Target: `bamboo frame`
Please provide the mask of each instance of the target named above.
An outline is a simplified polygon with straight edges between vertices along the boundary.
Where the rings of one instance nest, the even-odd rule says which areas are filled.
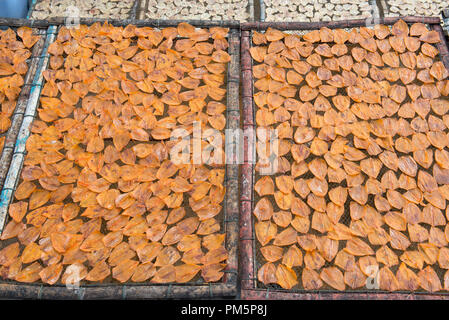
[[[366,291],[349,291],[345,292],[331,291],[300,291],[274,290],[257,288],[257,278],[255,262],[255,241],[252,212],[254,196],[253,192],[254,184],[254,165],[246,158],[242,167],[241,180],[241,186],[242,190],[240,198],[241,217],[240,222],[240,230],[241,294],[241,299],[270,299],[285,300],[290,299],[309,300],[332,299],[336,300],[353,299],[385,300],[404,299],[412,300],[425,299],[449,299],[449,293],[398,292]],[[251,46],[250,35],[251,30],[265,30],[269,27],[281,30],[308,30],[326,27],[333,29],[338,28],[352,28],[366,25],[367,20],[351,20],[347,21],[308,23],[296,22],[258,22],[242,24],[241,47],[242,91],[243,128],[255,128],[256,126],[254,118],[255,114],[253,98],[252,58],[249,52]],[[437,45],[441,59],[447,68],[449,68],[449,54],[448,45],[443,35],[439,17],[396,17],[392,18],[380,18],[378,23],[391,25],[401,19],[408,23],[421,22],[430,25],[431,30],[435,30],[440,34],[441,42]]]
[[[228,253],[227,265],[221,282],[197,284],[158,284],[142,283],[110,284],[88,284],[80,286],[77,290],[69,290],[65,285],[27,284],[10,281],[0,281],[0,298],[41,299],[172,299],[186,298],[190,299],[235,297],[237,293],[238,259],[238,223],[239,219],[238,196],[239,192],[238,187],[239,169],[238,164],[227,164],[225,172],[226,194],[223,206],[225,240]],[[227,124],[227,129],[238,129],[240,125],[239,84],[240,52],[239,29],[234,27],[229,33],[228,38],[229,45],[228,52],[231,56],[231,60],[228,66],[227,83],[227,108],[226,112]],[[0,216],[6,214],[8,206],[18,182],[23,162],[26,139],[17,145],[12,159],[16,158],[16,164],[10,167],[6,181],[0,197]],[[36,105],[25,112],[25,116],[30,116],[30,121],[34,116]],[[27,125],[22,124],[23,135],[28,137],[27,133],[31,120]],[[157,25],[175,25],[173,21]],[[47,45],[42,55],[46,55],[48,46]],[[40,74],[46,69],[47,59],[44,67]],[[146,25],[151,25],[147,20]],[[204,21],[201,25],[207,25]]]

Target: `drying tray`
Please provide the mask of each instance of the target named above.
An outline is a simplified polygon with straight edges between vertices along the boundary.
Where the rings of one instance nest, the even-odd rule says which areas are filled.
[[[149,3],[148,0],[140,0],[140,3],[137,9],[137,11],[136,18],[139,19],[146,20],[146,14],[148,10]],[[255,11],[254,2],[259,0],[248,0],[248,4],[246,9],[248,13],[248,17],[249,17],[248,21],[257,21],[257,17],[255,15]]]
[[[130,15],[126,18],[132,19],[136,19],[138,10],[140,7],[140,2],[145,0],[134,0],[134,2],[129,14]],[[42,0],[32,0],[32,2],[29,9],[27,17],[30,19],[32,19],[32,14],[34,10],[36,4],[40,2]],[[71,17],[66,17],[69,18]]]
[[[278,300],[293,299],[305,299],[309,300],[330,299],[449,299],[449,293],[443,292],[436,293],[418,292],[403,292],[399,291],[391,292],[376,290],[355,290],[339,291],[331,289],[327,289],[312,291],[303,289],[285,290],[277,286],[262,286],[257,279],[257,257],[253,210],[255,201],[254,187],[256,175],[254,161],[246,153],[241,171],[241,187],[240,204],[241,208],[240,231],[241,294],[242,299],[274,299]],[[255,119],[255,106],[253,98],[252,58],[249,51],[251,47],[251,32],[265,30],[270,27],[275,29],[297,33],[306,30],[315,30],[324,27],[335,29],[339,28],[343,29],[361,27],[372,23],[372,19],[360,19],[356,20],[305,23],[301,22],[264,22],[244,23],[240,26],[242,31],[241,48],[242,86],[243,129],[254,130],[256,126]],[[449,50],[440,23],[440,19],[436,17],[420,17],[408,16],[402,17],[378,18],[375,23],[392,25],[401,19],[409,24],[421,22],[428,25],[431,30],[436,30],[439,34],[442,41],[436,45],[440,53],[440,58],[449,70]],[[250,147],[252,137],[244,142],[245,150]]]
[[[413,1],[413,3],[409,3],[404,5],[412,5],[414,10],[407,11],[399,9],[399,12],[392,12],[391,10],[393,6],[398,8],[398,4],[392,5],[389,0],[380,0],[379,5],[385,17],[393,17],[411,13],[412,11],[415,13],[413,14],[423,15],[429,17],[434,17],[440,14],[435,11],[430,11],[430,8],[427,12],[417,13],[416,10],[418,5],[421,5],[427,3],[431,4],[432,2],[420,0]],[[444,8],[444,5],[442,5],[438,4],[440,10]]]
[[[443,27],[445,30],[447,36],[449,33],[449,6],[448,8],[442,11],[443,22]]]
[[[256,19],[256,21],[262,21],[262,22],[266,21],[266,7],[265,0],[258,0],[258,2],[260,13],[259,19]],[[376,13],[379,13],[379,8],[376,0],[366,0],[366,3],[369,3],[370,7],[372,8],[371,13],[374,16],[376,16]],[[300,2],[302,1],[297,1],[295,2],[299,5],[303,5]],[[335,16],[331,15],[331,18]],[[279,21],[279,19],[275,19],[278,21]]]
[[[237,293],[237,284],[238,262],[237,258],[238,242],[238,219],[239,215],[238,196],[238,181],[239,169],[237,164],[227,164],[225,170],[225,184],[226,190],[221,221],[222,229],[226,234],[225,246],[228,252],[227,265],[222,279],[215,283],[156,284],[144,283],[103,283],[83,284],[76,290],[68,290],[66,286],[61,284],[49,285],[41,283],[27,284],[9,280],[0,280],[0,297],[6,298],[37,299],[130,299],[203,298],[234,297]],[[19,180],[25,154],[25,143],[30,133],[29,128],[36,115],[43,78],[42,72],[46,69],[49,58],[47,52],[48,46],[54,41],[59,26],[64,24],[63,17],[50,20],[0,19],[0,26],[7,24],[14,26],[23,25],[34,27],[48,28],[41,64],[35,85],[38,89],[34,99],[30,99],[26,108],[12,155],[12,161],[3,187],[0,196],[0,226],[2,231],[8,216],[8,208]],[[195,21],[177,21],[155,20],[140,21],[132,20],[109,20],[108,22],[116,26],[125,26],[129,24],[152,27],[175,27],[181,22],[187,22],[197,27],[206,27],[219,26],[231,28],[228,37],[229,46],[228,51],[231,57],[227,70],[227,86],[226,105],[227,129],[238,129],[240,125],[239,88],[240,45],[239,38],[239,22],[232,22],[226,23],[222,21],[209,22]],[[79,23],[88,25],[98,22],[105,22],[105,20],[91,19],[81,19]]]

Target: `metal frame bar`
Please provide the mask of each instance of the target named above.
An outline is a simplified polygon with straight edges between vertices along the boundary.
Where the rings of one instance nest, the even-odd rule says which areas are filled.
[[[446,9],[445,9],[442,11],[443,17],[448,18],[449,18],[449,7]]]
[[[446,34],[449,34],[449,6],[447,9],[443,10],[441,14],[442,14],[443,21],[444,23],[444,27]]]
[[[266,17],[266,12],[265,1],[263,0],[259,0],[260,12],[260,21],[265,21]]]
[[[266,11],[265,0],[257,0],[259,1],[260,11],[260,22],[265,22],[266,18]],[[376,0],[366,0],[372,7],[376,7],[377,12],[380,12],[380,9],[378,5]],[[304,22],[307,23],[311,23],[309,22]],[[373,17],[374,19],[374,16]]]
[[[400,14],[398,11],[397,13],[391,12],[391,6],[388,0],[379,0],[380,3],[382,7],[382,11],[384,12],[384,16],[390,16],[390,18],[392,14],[397,14],[401,15]],[[388,14],[385,13],[388,12]],[[418,2],[417,0],[416,2]],[[429,15],[428,17],[430,17]]]
[[[138,10],[138,14],[136,15],[136,19],[141,20],[143,20],[145,17],[145,12],[147,8],[147,6],[148,0],[141,0],[140,3],[139,9]]]
[[[232,20],[209,21],[199,20],[177,20],[147,19],[143,20],[125,19],[124,20],[112,19],[80,18],[80,24],[91,25],[95,23],[102,23],[107,22],[114,26],[126,26],[130,24],[140,27],[146,26],[159,28],[164,27],[175,27],[182,22],[186,22],[197,27],[223,27],[240,29],[240,22]],[[45,20],[33,20],[9,18],[0,18],[0,26],[9,26],[14,27],[27,26],[33,28],[46,28],[53,25],[57,26],[65,24],[65,18],[60,17],[58,18],[52,18]]]
[[[367,22],[367,19],[352,19],[352,20],[320,22],[250,22],[241,24],[241,31],[259,30],[265,30],[269,27],[282,30],[314,30],[326,27],[331,29],[340,28],[350,28],[366,26]],[[376,22],[379,24],[391,25],[401,19],[408,23],[416,23],[420,22],[426,24],[440,24],[440,17],[427,17],[407,16],[405,17],[380,17]]]

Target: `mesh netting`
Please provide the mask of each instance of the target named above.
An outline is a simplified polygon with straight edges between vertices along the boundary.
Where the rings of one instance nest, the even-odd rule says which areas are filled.
[[[292,267],[292,270],[296,273],[298,283],[291,288],[288,292],[336,291],[336,288],[329,286],[324,280],[322,286],[317,290],[304,287],[301,276],[305,266],[304,258],[307,252],[297,243],[295,244],[301,251],[303,260],[301,265]],[[254,235],[255,262],[255,277],[257,277],[260,268],[268,262],[261,251],[262,246],[256,233]],[[362,172],[363,180],[351,179],[352,186],[347,179],[340,182],[329,182],[329,177],[325,178],[327,181],[328,191],[338,186],[346,188],[359,185],[365,185],[367,181],[367,175]],[[285,170],[270,176],[274,183],[275,187],[275,191],[279,190],[276,186],[275,179],[280,176],[292,174],[290,170],[294,160],[291,153],[289,152],[282,156]],[[337,267],[343,274],[346,271],[335,265],[335,255],[346,247],[347,240],[338,240],[338,247],[332,259],[324,260],[321,267],[315,270],[319,275],[322,268]],[[351,196],[349,194],[344,205],[344,210],[338,222],[347,227],[351,227],[351,222],[356,221],[351,218],[350,209]],[[422,268],[423,270],[428,264],[434,269],[442,285],[444,286],[447,270],[445,265],[443,269],[436,260],[429,264],[425,263]],[[258,193],[253,190],[253,210],[258,202],[263,198],[267,198],[271,204],[275,213],[281,210],[278,205],[273,195],[267,195],[260,197]],[[310,227],[306,233],[298,232],[298,237],[305,234],[319,237],[326,237],[327,233],[312,227],[312,217],[315,211],[308,205],[311,211],[309,217]],[[392,248],[388,240],[387,244],[391,250],[398,259],[398,262],[391,266],[390,269],[396,276],[399,266],[402,262],[400,258],[405,251]],[[383,288],[377,288],[370,289],[365,286],[351,287],[346,284],[345,291],[362,291],[360,292],[372,291],[381,292]],[[264,284],[258,279],[256,288],[267,289],[285,290],[279,285],[275,283]],[[444,225],[432,226],[425,223],[419,223],[428,233],[433,228],[438,229],[441,233],[447,230],[447,219]],[[308,180],[315,177],[309,170],[307,170],[298,176],[294,177],[295,181],[301,179]],[[376,209],[376,204],[374,200],[376,194],[369,194],[364,205],[370,206]],[[369,244],[374,253],[373,257],[376,257],[376,252],[384,245],[375,245],[370,243],[367,237],[363,237],[364,241]],[[429,173],[432,176],[435,163],[434,161],[430,167],[426,168],[418,164],[418,170]],[[350,132],[345,136],[348,146],[354,147],[354,135]],[[322,158],[322,155],[310,154],[305,161],[307,165],[314,160]],[[424,207],[430,204],[429,199],[425,196],[419,204],[419,209],[422,211]],[[413,241],[406,250],[409,251],[419,251],[419,244]],[[443,117],[431,109],[425,117],[427,120],[431,115],[441,120]],[[377,180],[380,180],[389,169],[383,166],[377,176]],[[303,35],[310,31],[285,31],[289,34]],[[336,95],[347,95],[345,88],[338,88]],[[402,105],[413,102],[408,94],[406,98],[399,104]],[[258,172],[256,164],[254,184],[262,177]],[[403,196],[407,191],[404,185],[396,189]],[[404,85],[399,78],[397,81],[389,82],[390,86],[397,85]],[[345,43],[350,53],[352,48],[361,46],[348,43]],[[365,157],[370,157],[377,158],[377,155],[371,155],[365,150],[361,150]],[[293,195],[300,198],[302,201],[307,202],[307,195],[303,199],[294,189]],[[387,234],[391,228],[384,223],[381,227]],[[427,149],[431,149],[433,156],[437,148],[429,143]],[[395,151],[398,158],[411,154]],[[261,92],[254,85],[258,79],[253,79],[254,94]],[[328,204],[332,202],[327,193],[324,197],[325,203]],[[423,85],[421,81],[416,78],[410,84]],[[407,265],[416,275],[421,270]],[[291,145],[295,144],[295,140],[287,138],[285,142]],[[292,99],[301,101],[298,90]],[[322,127],[314,128],[315,136],[318,136]],[[325,111],[313,111],[318,116],[324,116]],[[396,111],[390,118],[397,120],[400,118]],[[398,180],[401,176],[402,172],[398,170],[394,173]],[[400,230],[407,238],[411,238],[407,230]],[[391,211],[397,211],[401,212],[403,208],[395,208],[391,205]],[[395,141],[401,136],[397,133],[393,138],[393,147]],[[278,234],[287,228],[277,226]],[[317,73],[318,67],[312,66],[309,72],[313,71]],[[254,226],[258,221],[253,213],[252,217]],[[282,262],[282,255],[279,261],[272,262],[277,266]],[[284,246],[282,251],[284,256],[289,246]],[[443,131],[446,136],[449,132],[447,125]],[[375,139],[378,138],[371,131],[370,138]],[[414,292],[426,292],[421,288],[417,288]],[[440,61],[439,56],[436,56],[432,63]],[[304,143],[307,147],[311,147],[312,141]],[[336,108],[329,97],[328,100],[333,108]],[[313,44],[315,48],[322,43],[318,42]],[[383,211],[379,213],[384,217],[387,212]],[[256,104],[254,107],[256,112],[260,109]],[[383,267],[383,263],[379,262],[379,270]],[[341,74],[341,70],[337,72],[333,71],[332,74]],[[303,82],[299,85],[294,85],[298,88],[305,84]],[[260,64],[253,60],[253,66]],[[359,166],[360,161],[352,161]],[[272,245],[274,240],[272,240],[266,245]],[[448,101],[446,96],[439,98]],[[400,67],[405,67],[400,60]],[[386,198],[384,190],[381,195]],[[355,257],[356,264],[358,261],[359,257]],[[377,67],[382,70],[385,67]],[[444,215],[444,209],[440,212]],[[278,123],[272,126],[277,127]],[[293,132],[296,131],[293,125]],[[400,291],[410,291],[408,290],[397,290]],[[254,42],[250,44],[254,47]],[[329,141],[328,146],[332,145]],[[310,120],[307,125],[310,126]],[[286,68],[287,70],[295,70]],[[355,103],[351,100],[351,104]],[[443,149],[447,150],[447,146]],[[345,29],[349,31],[352,29]],[[313,106],[313,100],[311,102]]]

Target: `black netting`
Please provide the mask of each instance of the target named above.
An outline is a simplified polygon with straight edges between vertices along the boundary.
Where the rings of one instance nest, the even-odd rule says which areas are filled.
[[[255,277],[257,277],[258,270],[267,262],[260,251],[261,245],[254,232],[255,266]],[[349,194],[344,206],[344,212],[338,222],[350,227],[351,219],[349,206],[352,200]],[[299,267],[293,267],[298,279],[298,284],[292,288],[289,292],[312,292],[304,289],[301,278],[304,263]],[[432,265],[439,278],[443,287],[447,270],[440,267],[437,262]],[[257,288],[273,290],[284,290],[277,284],[270,284],[266,285],[257,280]],[[400,257],[404,251],[394,249],[388,244],[398,258],[399,263],[389,269],[395,274],[401,262]],[[263,196],[268,198],[273,207],[273,211],[276,212],[280,210],[273,195]],[[345,291],[362,292],[373,291],[380,292],[383,290],[371,290],[364,288],[358,288],[352,289],[347,285]],[[348,187],[347,181],[343,180],[341,183],[329,182],[328,185],[329,190],[337,186]],[[314,177],[310,171],[307,172],[293,179],[303,179],[307,180]],[[366,204],[376,209],[374,199],[374,194],[369,194]],[[317,236],[325,236],[326,232],[322,233],[314,229],[310,226],[308,233]],[[323,282],[323,286],[317,292],[337,291]],[[261,198],[253,189],[253,209]],[[432,168],[435,163],[434,161],[431,166],[426,169],[418,164],[418,169],[426,172],[432,175]],[[335,266],[335,257],[330,261],[325,261],[323,268]],[[369,244],[375,252],[383,246],[380,245],[371,245],[366,237],[362,239]],[[286,33],[299,35],[303,35],[309,31],[302,30],[300,31],[286,31]],[[254,175],[254,184],[262,177],[258,172],[256,164]],[[290,152],[283,157],[291,164],[295,161]],[[383,166],[377,177],[378,181],[389,169]],[[351,132],[346,138],[349,146],[353,146],[353,136]],[[291,170],[284,173],[277,173],[271,176],[274,182],[276,177],[285,174],[290,176]],[[306,163],[310,163],[314,159],[322,157],[311,154],[306,160]],[[430,202],[423,198],[423,200],[419,205],[420,211]],[[345,240],[339,240],[338,252],[346,246]],[[418,243],[412,243],[407,250],[418,250]],[[352,48],[359,46],[347,42],[348,54],[350,54]],[[293,189],[294,196],[298,197],[307,204],[307,198],[303,198]],[[426,118],[432,115],[438,118],[442,118],[431,109]],[[399,78],[396,82],[390,82],[390,85],[404,85]],[[342,94],[347,95],[343,88],[338,88],[337,95]],[[366,183],[368,176],[362,172],[363,178],[362,186]],[[432,150],[433,155],[437,149],[429,143],[428,149]],[[407,93],[407,97],[401,104],[412,102]],[[298,89],[293,99],[300,101]],[[401,176],[402,172],[398,170],[395,173],[398,180]],[[395,190],[403,194],[408,190],[399,188]],[[423,84],[420,80],[416,79],[411,84]],[[431,226],[427,224],[420,224],[429,231]],[[321,128],[314,128],[315,136],[317,136]],[[301,250],[304,259],[305,252],[296,242],[296,246]],[[314,210],[311,207],[311,213],[309,219],[311,223]],[[387,233],[389,228],[385,223],[382,227]],[[253,224],[257,223],[257,218],[252,214]],[[400,119],[396,112],[391,118],[396,119]],[[396,152],[398,158],[407,154]],[[444,226],[436,226],[439,230],[444,232]],[[327,194],[325,198],[326,203],[331,202]],[[324,115],[323,111],[317,111],[316,115]],[[362,150],[367,157],[371,157],[366,150]],[[260,91],[254,86],[254,95]],[[420,270],[409,267],[417,274]],[[438,55],[433,62],[441,61]],[[316,72],[318,68],[312,66],[311,70]],[[297,89],[304,84],[305,79],[300,85],[295,86]],[[371,132],[370,137],[374,139],[377,137]],[[285,229],[278,226],[278,233]],[[397,133],[393,138],[394,142],[399,136]],[[331,71],[333,75],[342,73],[340,72]],[[255,112],[260,108],[254,104]],[[409,237],[408,231],[401,232]],[[253,66],[260,64],[253,60]],[[446,128],[443,133],[448,134],[449,130]],[[316,48],[320,42],[312,44]],[[380,212],[383,217],[388,212]],[[277,260],[274,265],[279,265],[280,260]],[[333,107],[331,98],[327,98]],[[267,244],[269,245],[273,244],[273,239]],[[284,254],[287,250],[288,246],[283,249]],[[379,263],[379,268],[383,267],[383,263]],[[253,87],[255,82],[259,79],[253,79]],[[305,144],[310,147],[311,141]],[[402,210],[393,208],[391,210],[398,211]],[[399,67],[404,67],[401,61]],[[416,292],[426,292],[420,289]],[[290,140],[290,143],[294,144],[294,140]],[[330,147],[332,140],[327,144]],[[386,198],[385,192],[381,195]],[[355,162],[360,165],[360,160]],[[446,100],[448,97],[441,97]],[[307,124],[310,126],[310,119]],[[306,59],[301,57],[302,61]],[[295,126],[292,131],[295,132]],[[348,31],[352,29],[344,29]],[[251,40],[252,47],[254,45]],[[321,269],[316,271],[319,273]],[[382,70],[382,67],[377,67]],[[278,125],[277,122],[274,127]]]

